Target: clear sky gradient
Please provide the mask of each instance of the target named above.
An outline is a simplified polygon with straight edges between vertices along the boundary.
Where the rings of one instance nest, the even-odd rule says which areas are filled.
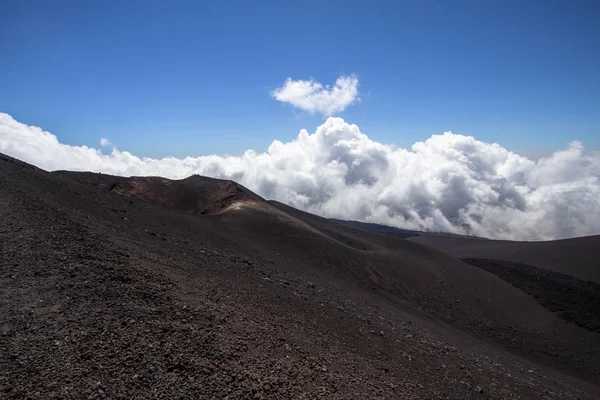
[[[578,139],[590,150],[600,150],[600,1],[565,0],[513,1],[430,1],[47,1],[5,0],[0,2],[0,109],[22,122],[39,126],[57,135],[62,143],[99,147],[99,138],[107,138],[123,150],[150,157],[240,153],[248,148],[263,152],[273,140],[290,141],[302,127],[311,132],[325,120],[321,114],[311,115],[274,100],[269,93],[287,79],[313,79],[331,85],[339,75],[355,74],[359,80],[360,101],[337,115],[358,126],[375,141],[405,147],[447,130],[470,135],[487,142],[497,142],[511,150],[530,154],[550,152]]]

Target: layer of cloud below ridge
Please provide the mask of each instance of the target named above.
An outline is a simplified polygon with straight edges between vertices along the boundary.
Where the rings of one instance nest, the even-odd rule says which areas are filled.
[[[7,114],[0,113],[0,152],[7,154],[47,170],[84,170],[124,176],[151,175],[179,179],[195,173],[211,177],[233,179],[266,198],[275,199],[301,209],[324,216],[380,223],[410,229],[453,232],[501,239],[540,240],[600,234],[600,154],[586,152],[580,142],[573,142],[566,148],[538,161],[534,161],[509,151],[497,144],[484,143],[472,137],[447,132],[414,144],[410,150],[372,141],[355,126],[339,118],[329,118],[311,134],[303,129],[295,140],[285,143],[275,140],[263,154],[248,149],[242,156],[210,156],[156,159],[139,157],[113,147],[111,154],[103,154],[100,150],[84,146],[72,146],[60,143],[56,136],[39,128],[20,123]]]

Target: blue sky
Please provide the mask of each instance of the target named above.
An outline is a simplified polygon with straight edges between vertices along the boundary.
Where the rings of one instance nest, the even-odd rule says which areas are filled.
[[[150,157],[214,154],[238,154],[248,148],[263,152],[273,140],[290,141],[303,127],[311,132],[326,119],[320,114],[313,115],[272,99],[270,92],[283,84],[286,78],[315,80],[332,85],[339,76],[353,74],[358,78],[360,102],[337,114],[357,126],[373,140],[405,147],[447,130],[475,136],[479,140],[499,143],[509,149],[530,154],[543,153],[566,147],[571,140],[581,140],[588,150],[600,150],[600,1],[568,1],[360,1],[49,1],[5,0],[0,3],[0,110],[27,124],[39,126],[57,135],[62,143],[99,147],[99,138],[106,137],[123,150]]]

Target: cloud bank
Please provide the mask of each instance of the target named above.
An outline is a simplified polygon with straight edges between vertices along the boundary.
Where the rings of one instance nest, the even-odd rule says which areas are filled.
[[[141,158],[113,146],[111,154],[103,154],[100,150],[84,146],[72,146],[60,143],[56,136],[39,128],[18,122],[9,115],[0,113],[0,151],[48,170],[86,170],[124,176],[139,175],[154,175],[177,179],[186,177],[194,173],[219,178],[233,179],[266,198],[275,199],[301,209],[324,216],[380,223],[409,229],[443,231],[502,239],[535,240],[562,238],[600,233],[600,153],[586,153],[581,143],[573,142],[565,149],[535,161],[511,152],[497,144],[484,143],[472,137],[447,132],[414,144],[411,149],[403,149],[373,141],[359,130],[358,126],[347,123],[342,118],[329,118],[312,133],[302,130],[294,141],[285,143],[275,140],[263,154],[248,149],[242,156],[211,156],[159,159]]]
[[[358,79],[354,76],[340,76],[333,87],[323,85],[313,79],[307,80],[293,80],[289,78],[285,81],[282,87],[276,89],[271,93],[272,97],[278,101],[291,104],[295,107],[308,112],[312,114],[316,112],[321,113],[326,116],[330,116],[338,112],[342,112],[345,108],[359,100],[358,95]]]

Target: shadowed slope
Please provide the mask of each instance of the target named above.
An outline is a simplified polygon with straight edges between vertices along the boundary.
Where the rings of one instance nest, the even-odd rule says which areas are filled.
[[[600,285],[591,281],[583,281],[568,275],[545,269],[541,269],[524,264],[507,261],[476,259],[465,259],[464,261],[493,273],[527,293],[531,295],[543,306],[551,311],[556,312],[559,317],[567,321],[571,321],[584,328],[600,333]]]
[[[551,241],[535,242],[524,242],[485,240],[481,239],[438,236],[427,234],[423,234],[419,236],[409,238],[408,240],[426,245],[443,251],[457,258],[469,258],[492,259],[521,263],[573,276],[579,279],[600,283],[600,235]]]

